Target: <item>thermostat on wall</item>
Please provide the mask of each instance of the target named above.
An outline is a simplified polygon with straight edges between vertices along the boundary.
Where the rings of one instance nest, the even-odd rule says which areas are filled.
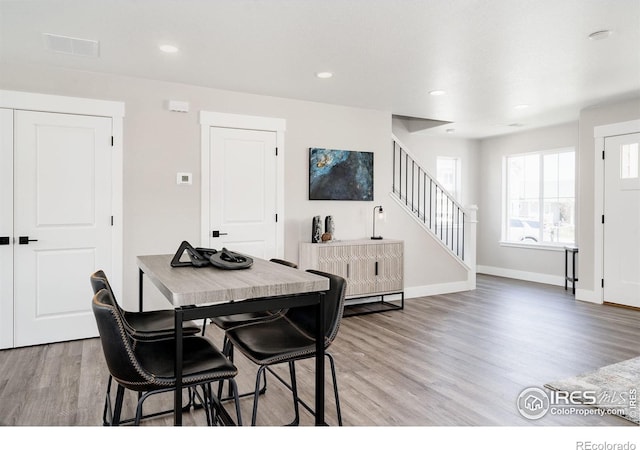
[[[190,173],[177,173],[177,183],[178,185],[183,184],[191,185],[192,183],[192,174]]]

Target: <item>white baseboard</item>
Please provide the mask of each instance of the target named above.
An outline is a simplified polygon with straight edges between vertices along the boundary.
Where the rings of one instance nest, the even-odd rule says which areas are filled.
[[[564,286],[564,277],[560,276],[523,271],[490,266],[477,265],[477,273],[497,276],[547,284],[559,286]]]
[[[576,289],[575,297],[577,301],[578,300],[598,304],[603,304],[600,292],[593,291],[584,289]]]
[[[405,289],[405,298],[412,298],[444,294],[467,291],[470,290],[475,289],[475,285],[467,281],[460,281],[458,282],[454,282],[431,285],[409,287]]]

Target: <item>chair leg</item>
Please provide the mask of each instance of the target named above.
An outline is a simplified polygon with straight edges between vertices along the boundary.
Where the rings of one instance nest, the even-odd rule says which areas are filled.
[[[207,383],[202,385],[203,397],[203,406],[205,410],[207,425],[212,426],[215,420],[214,415],[213,403],[212,398],[211,387],[211,383]],[[197,388],[198,387],[194,387],[194,395]]]
[[[343,425],[342,421],[341,410],[338,391],[336,371],[334,358],[331,354],[324,352],[329,359],[332,375],[332,380],[334,389],[334,393],[337,415],[338,425],[341,426]]]
[[[138,398],[134,423],[135,426],[139,426],[141,420],[143,416],[142,412],[143,408],[143,404],[146,399],[150,396],[159,392],[155,391],[149,391],[144,393],[139,393]]]
[[[208,319],[205,318],[203,321],[202,330],[202,334],[200,335],[205,336],[205,330],[207,323]]]
[[[288,425],[293,426],[298,426],[300,421],[299,408],[299,401],[297,389],[297,383],[295,371],[295,362],[290,360],[289,366],[291,381],[291,389],[293,397],[294,409],[295,416],[293,421]]]
[[[122,408],[125,388],[118,384],[117,387],[116,400],[114,409],[112,422],[111,425],[114,426],[118,426],[120,423],[120,419]]]
[[[111,393],[112,377],[110,374],[108,378],[107,388],[105,396],[105,402],[103,414],[103,426],[108,426],[113,424],[113,411],[111,405],[111,399],[110,395]]]
[[[231,362],[235,361],[234,360],[234,348],[233,346],[228,340],[225,335],[225,338],[224,338],[227,342],[224,343],[225,348],[227,345],[229,349],[229,353],[228,357]],[[228,388],[228,394],[227,392],[228,397],[232,397],[233,392],[232,385],[230,382]]]
[[[223,353],[232,363],[234,360],[234,348],[232,343],[228,339],[225,335],[223,342]],[[228,400],[233,399],[232,385],[229,385],[227,397],[222,398],[221,394],[222,394],[221,390],[218,391],[218,396],[220,401],[224,401]],[[263,387],[259,389],[259,394],[265,394],[267,387],[267,382],[266,373],[267,372],[263,371]],[[239,397],[244,397],[254,395],[254,392],[248,392],[246,393],[238,394]],[[221,380],[220,385],[222,386],[225,380]]]
[[[232,378],[229,381],[230,386],[232,389],[232,393],[234,400],[236,409],[237,423],[238,426],[242,426],[242,421],[241,410],[240,406],[238,390],[236,381]]]
[[[266,371],[264,371],[263,374],[263,386],[260,390],[260,394],[264,394],[266,392],[267,386],[267,382]]]
[[[253,409],[252,416],[251,426],[255,426],[257,417],[258,402],[260,393],[260,383],[261,373],[262,375],[267,367],[261,365],[257,373],[256,380],[254,395]]]

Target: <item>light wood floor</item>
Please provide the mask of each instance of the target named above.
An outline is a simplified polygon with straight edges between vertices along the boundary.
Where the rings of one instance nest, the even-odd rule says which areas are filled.
[[[516,398],[523,389],[572,376],[640,355],[640,311],[579,302],[564,288],[479,275],[475,291],[405,300],[405,310],[345,318],[331,350],[336,359],[344,424],[348,426],[541,425],[633,425],[625,420],[612,416],[548,416],[538,421],[525,420],[516,410]],[[103,397],[107,376],[99,339],[68,342],[0,351],[0,425],[65,426],[69,425],[98,426],[102,424]],[[271,377],[267,393],[261,397],[258,424],[263,425],[282,425],[292,420],[290,395]],[[301,395],[311,401],[313,389],[313,365],[311,360],[298,366]],[[236,361],[240,371],[238,382],[243,392],[252,388],[255,367],[239,355]],[[150,398],[145,407],[146,412],[172,406],[172,396],[164,395]],[[184,425],[204,425],[204,413],[199,410],[185,415]],[[331,384],[327,384],[327,421],[335,425],[335,412],[331,394]],[[171,425],[171,415],[146,421],[144,425]],[[241,401],[245,422],[250,421],[251,399],[247,397]],[[222,343],[221,332],[209,325],[207,333],[215,342]],[[125,416],[131,414],[134,394],[128,393]],[[303,425],[313,424],[312,418],[303,412]]]

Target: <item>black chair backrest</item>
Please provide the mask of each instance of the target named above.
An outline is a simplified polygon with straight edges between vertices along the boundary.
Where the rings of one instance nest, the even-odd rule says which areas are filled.
[[[325,325],[325,346],[328,346],[336,337],[343,314],[346,289],[346,280],[340,276],[320,271],[308,269],[307,272],[326,277],[330,282],[330,288],[325,293],[323,304],[323,308]],[[293,307],[289,309],[285,315],[289,319],[306,332],[315,336],[316,324],[315,306],[305,306],[303,307]]]
[[[98,328],[103,351],[107,365],[112,376],[122,384],[136,390],[144,390],[145,386],[153,385],[151,376],[140,366],[134,353],[131,340],[127,334],[122,316],[111,293],[106,289],[102,289],[93,296],[92,307]]]
[[[289,261],[275,258],[273,258],[269,261],[276,263],[290,267],[294,268],[298,268],[297,264],[294,263]]]
[[[114,300],[114,306],[122,311],[115,298],[114,290],[111,287],[107,277],[103,270],[99,270],[90,275],[90,280],[94,294],[98,293],[100,290],[105,289],[110,293]]]

